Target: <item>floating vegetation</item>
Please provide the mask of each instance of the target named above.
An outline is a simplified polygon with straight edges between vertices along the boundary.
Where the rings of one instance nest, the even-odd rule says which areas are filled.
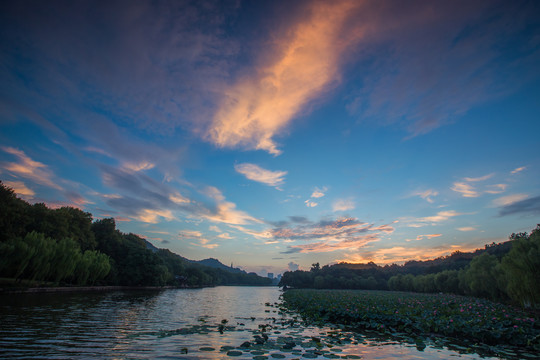
[[[444,344],[449,348],[463,353],[480,351],[506,357],[517,357],[518,349],[522,357],[533,356],[535,351],[540,351],[540,325],[538,319],[515,308],[481,299],[450,295],[401,293],[395,292],[369,291],[288,290],[283,296],[284,303],[289,309],[299,312],[306,322],[324,326],[331,324],[337,325],[342,328],[385,337],[414,344],[419,351],[423,351],[434,336],[450,340]],[[338,332],[332,332],[328,334],[335,345],[362,342],[349,336],[344,336]],[[462,343],[466,346],[451,345],[452,342]],[[316,345],[318,339],[311,338]],[[301,344],[308,347],[312,344]]]
[[[243,354],[242,351],[232,350],[231,350],[227,352],[227,355],[230,356],[234,357],[238,356],[241,356]]]
[[[208,352],[215,351],[215,348],[211,347],[203,347],[199,348],[199,352],[200,351]]]

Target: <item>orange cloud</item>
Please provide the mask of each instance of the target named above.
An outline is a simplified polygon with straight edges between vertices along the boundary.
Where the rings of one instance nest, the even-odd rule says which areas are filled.
[[[224,100],[215,115],[206,136],[211,142],[221,147],[239,147],[264,150],[276,156],[281,153],[273,139],[276,134],[280,133],[305,106],[338,79],[340,58],[344,50],[360,38],[360,31],[355,31],[344,33],[343,28],[351,13],[362,2],[349,0],[342,1],[322,1],[313,3],[306,13],[310,14],[309,18],[295,24],[288,33],[292,35],[276,45],[274,53],[278,55],[267,64],[260,64],[254,76],[243,78],[226,91]]]
[[[309,253],[313,252],[317,253],[326,252],[331,252],[339,250],[349,250],[354,249],[356,250],[366,245],[371,242],[375,242],[380,240],[377,234],[370,234],[361,236],[335,242],[331,241],[325,241],[314,243],[298,245],[293,245],[289,247],[288,253],[298,252],[303,253]]]
[[[506,206],[525,199],[528,198],[528,194],[514,194],[512,195],[504,196],[497,199],[493,200],[493,204],[496,206]]]
[[[159,218],[164,218],[167,220],[171,220],[175,219],[170,210],[163,210],[145,209],[141,209],[134,218],[138,220],[146,223],[150,223],[154,224],[159,222]]]
[[[439,237],[443,235],[441,234],[427,234],[425,235],[418,235],[415,240],[418,241],[419,241],[425,238],[432,239],[430,238]],[[413,240],[409,239],[405,241],[411,241]]]
[[[478,197],[479,193],[470,185],[466,183],[462,182],[455,182],[451,188],[451,190],[462,194],[463,197]]]
[[[287,173],[287,171],[273,171],[264,169],[254,164],[246,163],[235,165],[235,170],[239,173],[244,175],[248,179],[262,183],[271,186],[276,187],[284,183],[284,177]]]
[[[360,221],[355,218],[340,218],[332,221],[324,220],[317,223],[312,223],[291,227],[276,228],[271,231],[274,239],[280,239],[286,242],[302,240],[306,241],[319,240],[308,244],[294,245],[289,245],[284,253],[293,253],[330,252],[340,250],[357,250],[362,247],[371,242],[379,241],[382,233],[389,234],[393,232],[394,228],[389,225],[374,226]]]
[[[453,252],[457,251],[468,252],[477,249],[473,246],[465,246],[451,245],[449,246],[442,246],[429,248],[423,247],[407,247],[397,246],[389,248],[384,248],[363,253],[351,254],[345,254],[344,258],[336,260],[337,262],[364,263],[372,261],[377,264],[382,265],[395,263],[399,265],[411,260],[428,260],[437,258],[443,256],[449,255]]]
[[[404,219],[405,221],[412,222],[406,226],[411,227],[417,228],[429,225],[434,225],[448,220],[453,217],[464,215],[466,213],[459,213],[453,210],[449,210],[447,211],[443,211],[439,212],[435,215],[426,217],[418,218]]]
[[[353,201],[349,199],[338,199],[340,200],[336,200],[333,204],[332,210],[335,212],[340,211],[345,211],[352,210],[356,207]]]
[[[484,191],[479,191],[469,183],[472,182],[481,182],[491,178],[495,174],[489,174],[484,176],[476,178],[470,178],[466,177],[464,178],[465,182],[455,182],[451,188],[454,191],[462,194],[463,197],[478,197],[484,193],[493,194],[498,194],[503,192],[507,189],[507,184],[495,184],[484,186]]]
[[[26,186],[23,182],[19,181],[4,181],[3,184],[13,189],[15,193],[22,196],[27,198],[30,197],[30,198],[34,196],[35,192],[27,187]]]
[[[419,196],[424,199],[430,203],[433,203],[434,201],[432,197],[437,196],[439,193],[436,191],[432,189],[427,189],[429,190],[422,191],[418,191],[412,194],[414,196]]]
[[[206,195],[210,197],[216,201],[215,210],[201,215],[203,217],[210,221],[236,225],[243,225],[249,223],[261,223],[261,221],[242,211],[236,209],[236,204],[226,201],[225,198],[219,189],[209,186],[205,190]]]
[[[124,168],[130,170],[134,172],[144,171],[145,170],[149,170],[155,167],[155,164],[151,163],[147,161],[143,161],[138,163],[128,162],[123,165]]]
[[[52,172],[48,169],[47,165],[33,160],[22,151],[11,147],[2,147],[2,150],[17,157],[20,162],[9,162],[0,164],[5,169],[16,175],[29,179],[35,182],[58,190],[62,190],[62,187],[53,181],[54,176]]]

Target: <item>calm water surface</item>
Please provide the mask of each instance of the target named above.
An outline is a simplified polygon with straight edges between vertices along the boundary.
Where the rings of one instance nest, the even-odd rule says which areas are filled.
[[[479,359],[479,355],[459,353],[442,347],[430,346],[419,352],[414,345],[388,341],[383,342],[372,339],[364,335],[337,331],[329,328],[302,327],[288,315],[281,314],[275,304],[279,302],[280,291],[275,287],[217,287],[215,288],[166,290],[159,292],[136,292],[30,294],[0,295],[0,358],[115,359],[259,359],[333,358],[354,355],[367,359],[446,359],[450,358]],[[341,338],[343,343],[330,348],[317,349],[311,340],[312,336],[325,340]],[[255,339],[264,333],[269,339],[262,345],[255,345]],[[254,344],[248,349],[237,349],[246,341]],[[283,346],[294,342],[295,347],[284,351]]]

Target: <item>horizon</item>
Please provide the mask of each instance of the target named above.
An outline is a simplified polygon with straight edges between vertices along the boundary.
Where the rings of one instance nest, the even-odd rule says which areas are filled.
[[[532,1],[491,1],[439,3],[420,1],[401,3],[339,0],[332,2],[307,0],[295,2],[207,2],[203,4],[138,2],[48,2],[4,1],[0,7],[0,38],[2,42],[0,116],[0,180],[26,201],[51,207],[72,206],[91,213],[95,219],[113,217],[120,231],[137,234],[154,245],[195,261],[211,258],[263,276],[299,269],[309,270],[312,263],[329,264],[341,262],[385,264],[434,259],[457,251],[470,252],[487,244],[505,242],[512,233],[529,232],[540,222],[540,66],[540,3]]]

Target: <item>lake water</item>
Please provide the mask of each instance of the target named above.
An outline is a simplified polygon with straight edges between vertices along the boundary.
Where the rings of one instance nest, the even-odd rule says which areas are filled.
[[[339,358],[343,357],[369,359],[446,359],[450,358],[477,359],[482,358],[474,354],[461,354],[441,346],[429,345],[421,352],[412,344],[404,344],[390,340],[381,341],[363,334],[350,333],[328,328],[303,327],[289,315],[281,314],[276,304],[281,293],[277,287],[216,287],[199,289],[175,289],[156,292],[140,291],[89,293],[20,294],[0,295],[0,358],[110,359],[256,359]],[[317,347],[312,336],[331,346]],[[246,342],[253,343],[249,348],[237,348]],[[256,345],[256,337],[264,344]]]

